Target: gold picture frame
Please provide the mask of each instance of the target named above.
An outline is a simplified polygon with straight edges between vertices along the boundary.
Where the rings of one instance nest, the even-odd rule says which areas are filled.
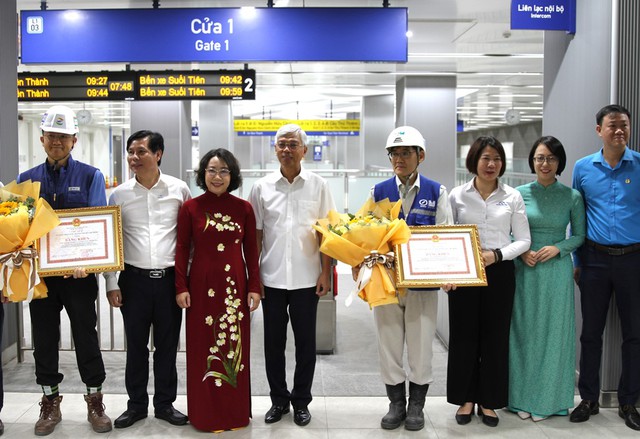
[[[445,284],[455,284],[459,286],[487,286],[487,281],[485,269],[482,257],[479,237],[476,225],[449,225],[445,226],[410,226],[412,236],[406,244],[395,245],[396,287],[421,288],[438,288]]]
[[[124,265],[121,211],[119,206],[103,206],[95,207],[55,210],[61,221],[59,225],[44,236],[35,242],[38,253],[37,266],[38,273],[40,277],[71,275],[78,266],[85,269],[87,273],[96,273],[108,271],[123,271]]]

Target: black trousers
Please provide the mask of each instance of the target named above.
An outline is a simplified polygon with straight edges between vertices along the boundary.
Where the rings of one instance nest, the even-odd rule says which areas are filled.
[[[87,386],[96,387],[101,386],[105,379],[105,371],[97,335],[96,326],[97,320],[95,304],[98,292],[98,286],[96,276],[92,274],[87,277],[80,279],[57,277],[46,277],[45,282],[48,289],[48,297],[43,299],[35,299],[29,305],[33,333],[36,376],[36,382],[43,386],[55,386],[62,382],[64,376],[59,371],[60,312],[64,306],[69,317],[79,371],[82,380]]]
[[[619,405],[631,404],[636,405],[640,392],[640,252],[619,256],[612,256],[586,245],[581,248],[581,275],[579,282],[581,297],[582,322],[579,388],[581,398],[597,402],[600,392],[600,370],[602,351],[602,338],[612,294],[614,290],[622,331],[622,369],[618,389]]]
[[[312,400],[311,389],[315,370],[316,356],[316,317],[319,297],[315,293],[316,287],[293,290],[287,290],[265,287],[265,297],[262,301],[264,320],[264,343],[266,370],[272,404],[286,406],[291,402],[294,408],[305,408]],[[285,353],[287,338],[287,326],[290,317],[295,341],[295,367],[293,387],[291,391],[288,390],[286,379],[286,362]]]
[[[129,398],[128,409],[146,413],[148,409],[149,398],[147,388],[149,377],[149,337],[151,328],[153,328],[153,342],[155,349],[153,356],[154,390],[153,404],[156,411],[168,408],[176,400],[177,382],[176,357],[183,311],[177,305],[175,295],[175,275],[173,271],[162,278],[155,279],[126,270],[120,273],[119,282],[123,300],[121,308],[127,341],[127,349],[125,375],[125,384]]]
[[[450,342],[449,348],[447,386],[447,399],[450,404],[462,405],[466,402],[475,402],[488,409],[497,409],[508,405],[508,354],[510,326],[515,287],[514,265],[512,261],[506,261],[486,267],[488,286],[459,288],[449,293]]]

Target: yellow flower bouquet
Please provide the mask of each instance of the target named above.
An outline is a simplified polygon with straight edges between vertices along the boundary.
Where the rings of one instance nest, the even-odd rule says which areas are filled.
[[[321,252],[353,267],[360,266],[355,292],[346,300],[348,307],[355,293],[372,307],[398,302],[395,285],[394,256],[393,250],[395,245],[405,243],[409,240],[411,233],[405,221],[397,218],[401,208],[401,201],[393,203],[386,199],[376,203],[369,199],[356,214],[340,214],[335,211],[330,211],[327,218],[318,220],[313,228],[322,234]]]
[[[0,187],[0,286],[3,295],[13,302],[17,302],[37,298],[47,297],[47,287],[40,279],[36,270],[37,251],[33,248],[34,241],[40,238],[57,226],[60,222],[57,215],[45,199],[39,198],[40,182],[33,182],[29,180],[18,184],[14,181],[4,187]]]

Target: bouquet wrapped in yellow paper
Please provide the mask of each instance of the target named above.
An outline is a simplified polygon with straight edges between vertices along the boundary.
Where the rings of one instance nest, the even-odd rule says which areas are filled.
[[[13,302],[17,302],[37,298],[47,297],[47,287],[40,279],[37,273],[36,266],[37,253],[33,245],[35,241],[57,226],[60,222],[58,217],[47,201],[39,197],[40,189],[40,182],[33,182],[29,180],[18,184],[14,181],[4,187],[0,187],[0,286],[3,295]]]
[[[349,306],[355,293],[372,307],[398,302],[395,285],[394,245],[408,242],[411,232],[405,221],[397,218],[401,208],[401,201],[392,204],[387,198],[376,203],[369,199],[356,214],[340,214],[335,211],[330,211],[327,218],[318,220],[313,228],[322,234],[321,252],[353,267],[360,266],[355,292],[354,290],[345,303]]]

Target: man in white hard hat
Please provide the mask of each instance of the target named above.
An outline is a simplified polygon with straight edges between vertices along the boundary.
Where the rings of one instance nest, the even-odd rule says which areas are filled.
[[[106,432],[112,429],[112,422],[104,412],[102,385],[106,376],[96,330],[97,319],[95,308],[99,285],[94,274],[87,275],[82,268],[75,270],[73,277],[54,276],[45,278],[49,297],[32,301],[29,306],[33,331],[33,343],[37,383],[43,387],[40,417],[35,426],[35,434],[41,436],[51,434],[61,419],[59,386],[64,376],[59,370],[59,338],[60,312],[64,306],[69,317],[80,375],[87,388],[85,398],[88,410],[88,420],[95,432]],[[73,160],[71,153],[77,141],[78,125],[75,113],[69,107],[56,105],[48,109],[43,115],[40,127],[42,134],[40,139],[47,156],[46,162],[18,175],[17,182],[29,180],[41,182],[40,195],[55,209],[106,206],[105,181],[101,172],[92,166]]]
[[[374,307],[373,311],[378,343],[382,379],[385,384],[388,397],[390,401],[388,413],[381,419],[381,428],[386,429],[396,429],[404,420],[406,430],[421,430],[424,426],[424,404],[429,385],[433,381],[432,368],[432,345],[435,335],[437,312],[437,289],[408,289],[405,295],[399,294],[398,303]],[[395,128],[388,136],[386,148],[395,176],[374,186],[370,196],[377,202],[387,198],[393,202],[403,200],[400,216],[411,226],[441,225],[452,224],[453,219],[446,188],[439,183],[426,178],[418,173],[419,164],[425,160],[425,140],[418,130],[409,126]],[[405,342],[407,347],[408,377],[403,366],[403,359]],[[409,380],[409,398],[407,407],[405,382]]]

